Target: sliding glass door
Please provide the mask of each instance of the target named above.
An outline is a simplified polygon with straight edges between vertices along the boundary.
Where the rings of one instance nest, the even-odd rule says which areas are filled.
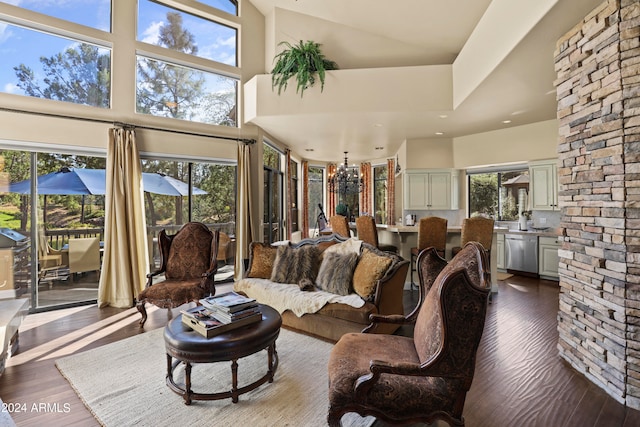
[[[4,162],[2,190],[0,197],[0,235],[0,249],[3,253],[5,275],[12,276],[13,290],[5,289],[16,298],[30,298],[32,312],[73,305],[92,303],[96,301],[101,267],[101,256],[103,248],[104,206],[106,183],[104,158],[61,153],[49,153],[9,150],[2,150],[0,156]]]

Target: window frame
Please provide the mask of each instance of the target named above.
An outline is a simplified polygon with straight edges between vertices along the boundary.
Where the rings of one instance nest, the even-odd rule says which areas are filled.
[[[389,202],[388,197],[389,199],[388,187],[387,189],[386,185],[388,178],[389,172],[388,168],[388,164],[384,164],[372,165],[372,189],[373,195],[372,199],[373,203],[373,210],[372,215],[375,219],[377,224],[387,224],[387,207]],[[384,208],[379,219],[378,217],[377,210],[379,201],[377,196],[376,185],[380,181],[384,187]],[[384,179],[377,179],[376,169],[384,169],[386,172]]]

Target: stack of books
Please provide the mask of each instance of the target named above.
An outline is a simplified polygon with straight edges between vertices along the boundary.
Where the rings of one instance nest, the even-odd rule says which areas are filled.
[[[210,297],[200,300],[201,305],[182,311],[182,322],[189,327],[207,338],[210,338],[227,331],[259,321],[262,317],[259,307],[256,301],[232,292],[218,296]],[[218,298],[221,304],[216,303]],[[247,298],[241,302],[239,300]]]
[[[225,323],[233,323],[240,320],[248,318],[256,318],[260,319],[261,315],[257,301],[255,299],[244,296],[232,291],[219,295],[211,296],[200,300],[201,304],[213,312],[214,316]]]

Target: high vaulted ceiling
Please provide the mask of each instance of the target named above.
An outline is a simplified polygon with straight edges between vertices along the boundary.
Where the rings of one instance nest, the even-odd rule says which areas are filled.
[[[452,100],[448,108],[418,109],[352,108],[302,111],[298,108],[282,108],[280,100],[272,100],[277,107],[263,114],[260,108],[250,120],[309,160],[339,161],[335,154],[349,151],[349,160],[358,161],[392,156],[406,139],[452,138],[552,119],[556,117],[554,54],[557,40],[581,20],[602,1],[595,0],[406,0],[395,2],[374,0],[250,0],[267,19],[266,52],[270,60],[278,42],[308,39],[321,43],[326,56],[338,63],[341,70],[356,70],[448,65],[453,69]],[[478,82],[469,82],[469,77],[456,79],[455,71],[460,53],[472,58],[479,32],[483,38],[482,47],[490,53],[492,44],[504,52],[487,72],[478,71]],[[518,29],[509,26],[520,21],[531,7],[544,7],[535,20],[516,37]],[[387,81],[383,83],[392,87],[420,82]],[[315,102],[306,92],[301,103]],[[295,96],[295,84],[287,89]],[[379,91],[379,86],[371,86],[370,91]],[[505,48],[506,38],[512,43]],[[457,90],[468,83],[469,88]]]

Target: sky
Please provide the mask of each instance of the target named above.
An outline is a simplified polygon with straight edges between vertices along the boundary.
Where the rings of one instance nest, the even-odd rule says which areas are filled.
[[[53,36],[6,23],[0,20],[0,91],[11,93],[22,94],[22,90],[17,85],[17,78],[13,67],[24,63],[40,76],[42,70],[39,58],[52,56],[75,44],[73,40]],[[109,32],[110,27],[109,0],[0,0],[0,3],[7,3]],[[198,55],[210,59],[235,66],[235,49],[236,39],[234,31],[182,12],[184,26],[194,35],[198,50]],[[166,21],[166,14],[170,9],[147,0],[140,0],[139,8],[138,39],[153,44],[157,43],[159,30]],[[230,7],[229,0],[203,0],[202,2],[234,14],[236,7]]]

